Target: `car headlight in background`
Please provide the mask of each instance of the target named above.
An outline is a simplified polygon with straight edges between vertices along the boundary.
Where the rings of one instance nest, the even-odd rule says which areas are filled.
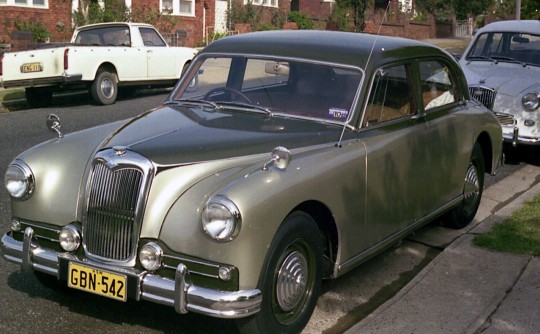
[[[525,94],[522,98],[522,104],[525,109],[529,111],[533,111],[537,110],[540,104],[540,92],[532,92]]]
[[[142,266],[147,270],[151,271],[155,271],[160,268],[162,264],[163,252],[162,248],[158,244],[151,242],[144,245],[141,249],[139,253],[139,259]]]
[[[237,207],[232,201],[225,197],[218,196],[209,200],[202,212],[202,217],[201,217],[203,229],[212,239],[223,242],[231,240],[238,235],[240,229],[241,221],[240,212]]]
[[[34,180],[34,176],[30,168],[23,161],[17,160],[8,166],[6,173],[4,178],[5,186],[8,192],[13,198],[22,200],[27,199],[31,196],[34,190],[35,183]]]

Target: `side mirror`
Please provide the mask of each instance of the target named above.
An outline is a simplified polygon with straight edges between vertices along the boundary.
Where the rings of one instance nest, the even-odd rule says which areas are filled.
[[[268,170],[268,168],[270,164],[274,164],[276,168],[280,169],[281,170],[285,170],[288,166],[291,160],[291,156],[290,151],[286,148],[281,146],[279,147],[274,148],[271,154],[271,160],[263,166],[262,170],[264,171]]]
[[[46,126],[48,127],[50,131],[56,133],[58,136],[58,138],[62,138],[65,136],[61,133],[60,128],[61,128],[60,119],[57,115],[53,114],[49,114],[46,119]]]

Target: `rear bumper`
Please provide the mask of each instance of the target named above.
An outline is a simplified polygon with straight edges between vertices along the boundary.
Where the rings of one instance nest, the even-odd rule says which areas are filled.
[[[0,87],[6,88],[23,87],[31,87],[48,86],[52,86],[80,82],[82,79],[82,74],[75,74],[73,75],[65,75],[54,77],[40,78],[30,79],[14,80],[6,81],[0,80]]]
[[[114,272],[127,276],[129,287],[128,295],[136,300],[144,300],[174,307],[177,312],[183,314],[189,311],[220,318],[239,318],[248,316],[256,313],[260,310],[262,297],[260,290],[256,289],[231,292],[215,290],[196,286],[190,283],[187,267],[181,263],[177,266],[174,280],[132,268],[120,268],[84,260],[84,265]],[[63,279],[67,279],[67,263],[72,262],[82,263],[83,261],[68,253],[60,253],[40,247],[38,243],[33,239],[33,229],[29,227],[25,230],[23,242],[15,240],[9,232],[3,236],[0,242],[0,253],[5,260],[22,265],[23,270],[29,271],[33,270],[43,272]]]

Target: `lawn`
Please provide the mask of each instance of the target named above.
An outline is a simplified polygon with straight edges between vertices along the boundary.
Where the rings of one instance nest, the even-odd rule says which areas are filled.
[[[488,248],[494,250],[514,253],[519,254],[527,254],[535,256],[540,256],[540,194],[530,201],[526,202],[522,208],[512,214],[512,216],[501,222],[494,225],[491,231],[483,235],[476,236],[474,240],[475,245]]]

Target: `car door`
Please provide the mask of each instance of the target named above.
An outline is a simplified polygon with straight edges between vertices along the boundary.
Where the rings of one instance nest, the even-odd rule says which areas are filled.
[[[163,79],[179,78],[180,74],[179,66],[176,63],[174,51],[173,49],[169,48],[165,42],[154,28],[140,27],[139,29],[145,48],[147,56],[147,63],[148,77],[156,79],[158,78]]]
[[[365,235],[366,243],[378,243],[408,226],[425,215],[425,209],[431,195],[427,190],[432,180],[428,163],[430,130],[426,121],[418,112],[415,90],[413,66],[411,62],[382,67],[377,72],[373,79],[369,99],[364,112],[360,137],[365,146],[367,154],[367,191],[366,221],[367,227]]]
[[[426,155],[423,160],[426,165],[429,176],[430,185],[426,190],[429,194],[425,208],[425,212],[431,212],[443,206],[461,194],[463,190],[463,183],[465,172],[470,155],[470,151],[459,151],[471,146],[464,141],[472,140],[470,134],[464,133],[465,125],[460,123],[463,118],[455,117],[456,113],[466,108],[464,97],[458,88],[458,80],[454,72],[454,67],[444,59],[426,59],[418,59],[417,66],[419,93],[419,106],[420,112],[427,122],[429,131],[428,136],[429,145],[426,145]]]

